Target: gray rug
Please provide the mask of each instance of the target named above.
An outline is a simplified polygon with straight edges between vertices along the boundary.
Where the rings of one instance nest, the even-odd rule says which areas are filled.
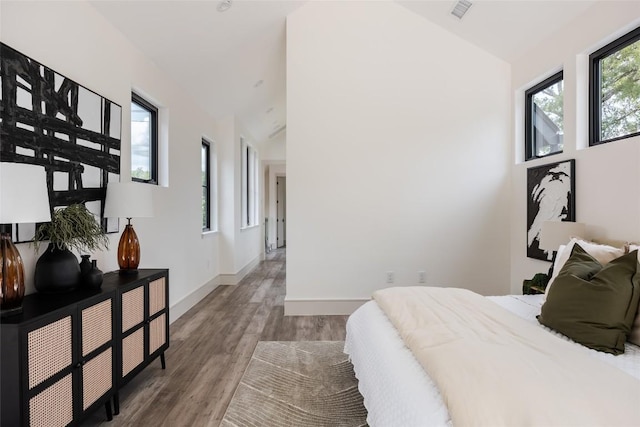
[[[292,342],[261,342],[257,345],[251,360],[228,407],[221,424],[222,427],[257,427],[366,426],[367,411],[363,405],[363,399],[358,390],[358,383],[353,372],[353,368],[347,357],[343,352],[344,342],[340,341]]]

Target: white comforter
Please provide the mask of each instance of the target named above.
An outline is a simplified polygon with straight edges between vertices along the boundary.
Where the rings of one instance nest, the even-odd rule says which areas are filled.
[[[347,324],[347,337],[345,351],[350,354],[359,382],[359,388],[365,399],[365,404],[369,412],[368,421],[370,425],[386,427],[397,426],[407,427],[447,425],[451,422],[448,412],[436,387],[404,344],[394,328],[375,302],[369,302],[355,312],[350,318]],[[575,344],[582,351],[613,365],[633,376],[640,379],[640,348],[629,344],[624,355],[618,356],[609,355],[591,350]],[[530,322],[537,324],[535,317],[542,303],[542,296],[508,296],[489,298]],[[536,406],[536,396],[528,396],[532,406]]]

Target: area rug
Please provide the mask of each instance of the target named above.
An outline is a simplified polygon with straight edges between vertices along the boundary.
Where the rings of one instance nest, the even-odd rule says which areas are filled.
[[[250,362],[238,386],[221,423],[221,427],[265,427],[366,426],[367,412],[363,404],[363,399],[358,390],[358,383],[347,355],[343,353],[344,342],[340,341],[292,342],[262,341],[257,344]]]

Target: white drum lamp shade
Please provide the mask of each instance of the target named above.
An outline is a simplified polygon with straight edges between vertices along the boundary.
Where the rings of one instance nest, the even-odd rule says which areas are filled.
[[[1,162],[0,167],[0,224],[47,222],[51,220],[49,198],[46,182],[46,173],[44,167],[35,165]]]
[[[0,162],[0,224],[28,223],[47,222],[51,220],[51,215],[45,170],[43,166],[14,163]],[[22,312],[22,302],[25,290],[24,281],[24,265],[20,253],[12,241],[10,233],[1,232],[0,237],[0,316],[5,317]]]
[[[542,250],[549,251],[557,251],[560,245],[563,245],[568,243],[572,237],[584,237],[585,228],[585,224],[576,222],[558,221],[544,221],[541,229],[539,246]]]
[[[128,218],[153,217],[153,202],[151,189],[148,184],[131,182],[112,182],[107,185],[106,197],[104,215],[105,217],[116,218]]]

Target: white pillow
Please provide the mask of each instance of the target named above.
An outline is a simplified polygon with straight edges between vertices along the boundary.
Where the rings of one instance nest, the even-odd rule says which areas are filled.
[[[625,254],[624,248],[618,248],[586,241],[582,239],[573,237],[566,246],[561,245],[558,250],[553,268],[552,276],[549,281],[545,290],[545,299],[551,286],[558,275],[561,269],[569,258],[573,249],[573,246],[577,243],[589,254],[603,265]]]

